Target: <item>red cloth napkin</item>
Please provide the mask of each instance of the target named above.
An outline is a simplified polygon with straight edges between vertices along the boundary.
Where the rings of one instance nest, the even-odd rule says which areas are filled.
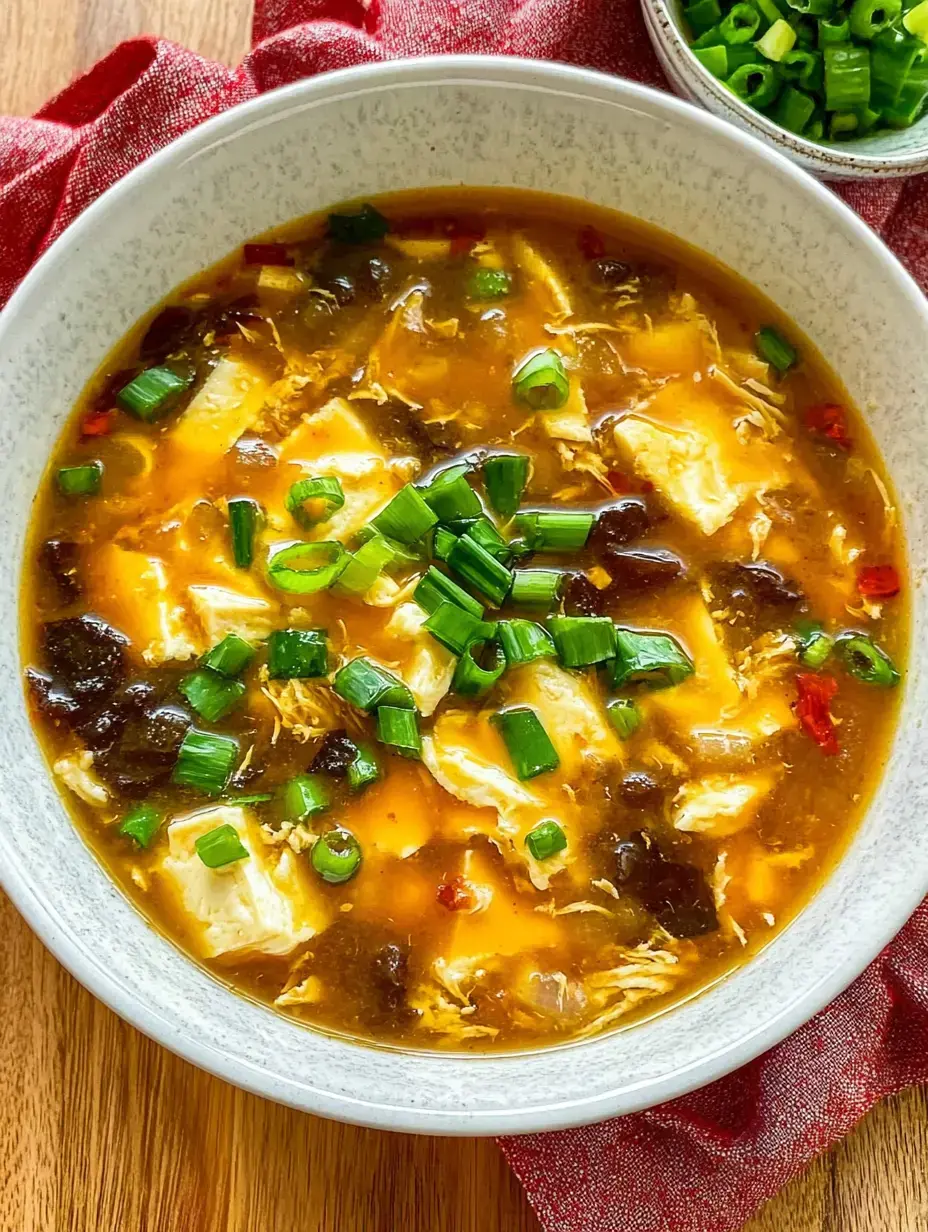
[[[181,133],[233,104],[308,75],[357,63],[430,52],[492,52],[563,60],[664,87],[636,0],[257,0],[253,50],[236,71],[215,65],[167,41],[146,38],[124,43],[30,119],[0,119],[0,303],[8,296],[39,254],[88,203],[133,166]],[[548,1232],[732,1232],[812,1158],[843,1135],[877,1100],[915,1082],[928,1081],[928,901],[886,951],[844,995],[787,1041],[742,1070],[688,1097],[632,1116],[573,1131],[502,1140],[503,1149]],[[843,188],[842,193],[901,256],[923,287],[928,287],[928,176],[876,186]]]

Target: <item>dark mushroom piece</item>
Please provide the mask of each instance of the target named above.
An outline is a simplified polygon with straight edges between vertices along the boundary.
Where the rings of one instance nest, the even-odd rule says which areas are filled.
[[[603,565],[612,578],[611,591],[618,594],[659,589],[668,586],[686,573],[685,564],[678,556],[666,549],[655,548],[651,549],[611,549],[604,554]]]
[[[44,661],[51,673],[81,703],[102,703],[124,683],[128,669],[127,648],[128,640],[104,621],[92,615],[85,615],[45,624],[42,648]]]
[[[618,502],[600,511],[587,545],[598,557],[609,550],[635,541],[646,535],[652,523],[646,503],[639,498],[624,498]]]
[[[335,777],[344,778],[358,751],[357,747],[343,729],[327,733],[308,768],[310,773],[327,773]]]
[[[563,591],[563,604],[565,613],[569,615],[598,616],[605,614],[606,600],[604,592],[597,588],[584,573],[570,574]]]
[[[639,832],[617,843],[615,851],[616,864],[615,877],[616,884],[628,890],[668,933],[681,939],[703,935],[719,928],[713,895],[703,872],[693,865],[667,860],[652,836]]]
[[[804,602],[803,592],[776,568],[765,562],[723,564],[718,574],[719,581],[729,592],[732,599],[752,602],[760,607],[794,607]]]
[[[68,604],[76,602],[80,597],[83,591],[78,571],[80,555],[80,548],[78,544],[67,540],[53,538],[45,541],[39,551],[38,558],[40,566],[55,584],[62,602]]]
[[[390,1013],[394,1013],[404,1004],[408,985],[408,948],[394,943],[389,943],[380,947],[373,956],[371,964],[371,977],[383,1009]]]

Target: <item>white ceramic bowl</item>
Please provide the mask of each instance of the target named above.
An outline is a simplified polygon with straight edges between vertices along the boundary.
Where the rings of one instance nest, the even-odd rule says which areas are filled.
[[[680,28],[681,0],[641,0],[645,23],[659,60],[670,82],[679,93],[773,146],[808,170],[826,179],[882,179],[908,176],[928,171],[928,114],[908,129],[832,144],[811,142],[784,129],[739,99],[706,69],[693,54]]]
[[[7,892],[46,944],[89,989],[136,1026],[187,1059],[241,1086],[302,1109],[372,1126],[437,1133],[484,1134],[557,1128],[634,1110],[690,1090],[747,1061],[785,1036],[840,992],[892,937],[928,889],[928,784],[921,726],[928,703],[926,673],[916,658],[906,679],[903,720],[889,767],[867,819],[836,873],[793,924],[749,965],[682,1007],[632,1029],[565,1047],[509,1055],[463,1056],[372,1047],[314,1032],[231,992],[148,927],[85,846],[62,808],[28,723],[20,683],[17,602],[25,526],[49,451],[82,387],[116,339],[173,286],[271,225],[345,199],[406,187],[466,184],[556,190],[624,211],[684,236],[752,281],[787,310],[842,374],[858,404],[866,409],[900,493],[913,560],[925,560],[926,534],[923,392],[928,386],[928,310],[916,286],[871,232],[834,196],[769,148],[670,96],[592,73],[527,60],[461,57],[383,64],[328,74],[264,96],[202,125],[139,168],[88,209],[37,264],[0,320],[0,521],[0,664],[5,716],[0,732],[0,874]],[[915,645],[926,637],[921,577],[915,593]]]

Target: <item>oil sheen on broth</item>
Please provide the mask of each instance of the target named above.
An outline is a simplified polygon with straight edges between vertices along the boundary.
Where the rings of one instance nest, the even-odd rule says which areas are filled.
[[[491,192],[406,195],[304,221],[250,246],[179,290],[120,345],[80,402],[41,487],[24,577],[24,661],[34,724],[72,812],[107,868],[153,923],[235,987],[323,1028],[426,1047],[517,1047],[593,1034],[689,997],[765,944],[814,891],[859,818],[886,756],[906,635],[900,536],[882,465],[840,386],[802,339],[745,285],[678,243],[619,217],[547,197]]]

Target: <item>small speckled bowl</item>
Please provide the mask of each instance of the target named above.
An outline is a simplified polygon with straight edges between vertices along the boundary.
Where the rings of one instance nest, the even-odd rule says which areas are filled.
[[[831,144],[811,142],[784,129],[739,99],[720,81],[705,69],[692,52],[681,29],[681,0],[641,0],[646,25],[659,60],[670,82],[681,95],[740,127],[774,147],[806,169],[827,180],[898,178],[928,171],[928,114],[909,129]]]
[[[484,1134],[552,1129],[632,1111],[681,1094],[747,1062],[795,1029],[849,984],[895,933],[928,890],[928,773],[922,728],[928,700],[924,655],[913,661],[905,679],[901,721],[888,767],[864,823],[834,874],[793,923],[749,964],[684,1005],[627,1030],[563,1047],[506,1055],[439,1054],[370,1046],[310,1030],[232,992],[149,927],[86,848],[62,806],[28,722],[20,681],[18,597],[26,521],[51,448],[84,384],[128,326],[176,285],[258,232],[341,200],[415,186],[494,185],[553,190],[623,211],[688,239],[760,287],[813,339],[866,412],[898,490],[913,562],[923,562],[928,551],[923,404],[928,382],[928,310],[923,296],[888,251],[847,207],[785,158],[732,127],[663,93],[567,67],[520,60],[465,57],[382,64],[324,75],[267,95],[203,124],[132,173],[87,210],[29,274],[0,319],[0,679],[4,709],[0,733],[0,875],[8,894],[46,944],[89,989],[136,1026],[189,1060],[244,1088],[308,1111],[378,1127],[434,1133]],[[913,644],[925,645],[924,585],[915,576]]]

